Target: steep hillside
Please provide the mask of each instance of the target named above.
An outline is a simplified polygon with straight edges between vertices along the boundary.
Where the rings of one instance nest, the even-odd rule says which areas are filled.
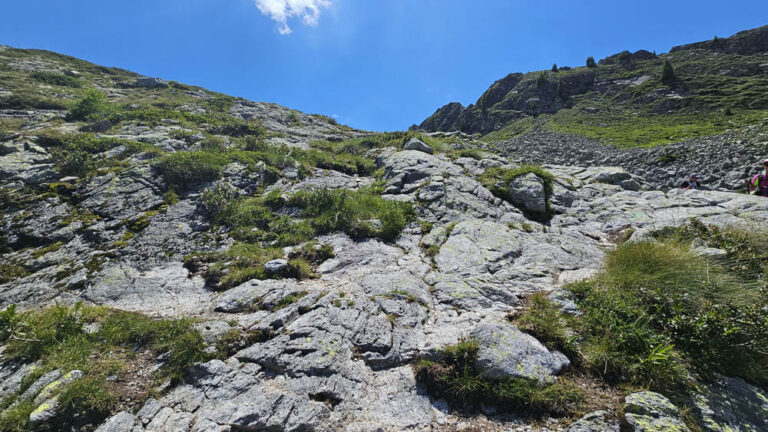
[[[273,104],[253,102],[42,51],[0,47],[0,431],[96,431],[100,432],[211,431],[571,431],[768,431],[768,314],[765,198],[725,192],[654,189],[654,183],[597,159],[583,159],[584,166],[538,166],[507,158],[492,145],[462,133],[367,133]],[[512,77],[484,99],[504,103],[503,87],[518,87],[528,78]]]
[[[571,134],[619,147],[647,147],[717,134],[761,121],[768,115],[768,25],[725,38],[675,47],[667,54],[658,55],[642,50],[632,53],[626,51],[581,67],[555,67],[550,71],[510,74],[494,83],[474,104],[465,108],[456,102],[443,107],[415,128],[428,131],[457,131],[483,135],[486,141],[503,141],[535,131]],[[664,72],[666,61],[672,67],[665,77]]]

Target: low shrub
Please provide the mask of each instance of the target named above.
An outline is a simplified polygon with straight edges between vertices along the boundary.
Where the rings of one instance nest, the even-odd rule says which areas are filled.
[[[30,274],[25,268],[17,264],[6,262],[2,262],[4,263],[0,263],[0,284],[4,284],[4,283],[27,276]]]
[[[111,105],[108,101],[107,97],[104,93],[94,89],[90,89],[85,92],[83,97],[75,103],[72,106],[69,110],[67,118],[70,120],[87,120],[92,119],[99,115],[103,115],[107,114],[113,110]]]
[[[19,110],[26,109],[39,109],[62,110],[68,107],[60,101],[55,99],[51,99],[27,93],[16,92],[13,94],[4,98],[0,98],[0,109],[15,109]]]
[[[219,178],[221,169],[228,163],[228,159],[225,154],[219,154],[202,151],[195,152],[178,152],[166,155],[162,157],[152,165],[163,178],[168,186],[174,187],[176,190],[184,191],[196,184],[215,180]]]
[[[62,175],[70,175],[80,177],[89,176],[97,167],[117,166],[121,163],[115,158],[109,159],[100,154],[123,144],[129,150],[138,144],[131,141],[106,137],[98,138],[91,134],[81,133],[70,135],[51,135],[38,137],[38,142],[47,146],[52,147],[51,151],[56,168]]]

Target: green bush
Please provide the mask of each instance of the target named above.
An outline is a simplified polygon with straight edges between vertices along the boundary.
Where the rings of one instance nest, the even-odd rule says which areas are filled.
[[[215,180],[219,178],[221,169],[228,163],[226,155],[212,153],[201,151],[195,152],[177,152],[162,157],[152,165],[163,178],[168,186],[174,187],[176,190],[183,191],[196,184]]]
[[[586,58],[586,65],[588,68],[592,68],[597,67],[597,63],[595,61],[594,57],[590,56]]]
[[[45,71],[38,71],[31,74],[29,76],[37,81],[52,85],[77,88],[82,87],[82,83],[79,79],[62,74]]]
[[[540,384],[536,381],[519,378],[493,379],[486,376],[483,372],[476,369],[475,364],[479,347],[475,341],[465,341],[456,345],[445,348],[442,353],[442,359],[438,362],[423,360],[415,366],[416,379],[424,384],[433,398],[446,398],[448,401],[463,407],[470,406],[477,407],[483,404],[515,409],[527,415],[550,413],[562,414],[575,412],[583,400],[583,392],[574,384],[562,377],[552,384]]]
[[[83,97],[70,108],[67,118],[70,120],[89,120],[99,115],[108,114],[112,109],[105,94],[104,93],[94,89],[90,89],[85,92]]]
[[[661,81],[665,84],[670,85],[674,84],[677,79],[672,66],[668,59],[665,59],[662,70]]]

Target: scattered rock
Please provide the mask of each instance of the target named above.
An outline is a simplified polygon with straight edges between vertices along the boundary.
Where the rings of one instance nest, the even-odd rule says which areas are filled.
[[[111,417],[95,430],[95,432],[133,432],[136,421],[136,417],[132,414],[125,411],[121,411]]]
[[[705,430],[718,432],[725,431],[768,431],[768,393],[747,383],[739,378],[719,378],[713,384],[699,384],[698,391],[693,393],[692,397],[694,408],[693,412],[700,424],[704,426]]]
[[[620,426],[618,421],[614,419],[610,419],[608,411],[596,411],[586,415],[576,422],[571,425],[565,432],[620,432]]]
[[[272,274],[281,274],[287,269],[288,265],[288,261],[284,259],[276,259],[268,262],[264,264],[264,269],[267,273]]]

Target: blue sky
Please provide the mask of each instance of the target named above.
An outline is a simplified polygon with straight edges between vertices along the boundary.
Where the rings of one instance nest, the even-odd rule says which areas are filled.
[[[768,2],[764,0],[731,1],[677,0],[631,2],[618,1],[492,0],[146,0],[119,1],[99,0],[7,0],[0,3],[0,44],[52,50],[109,66],[117,66],[151,76],[158,76],[254,100],[274,102],[309,113],[332,115],[345,124],[368,130],[402,130],[432,114],[439,107],[448,102],[473,103],[490,84],[510,72],[548,69],[553,65],[581,65],[590,54],[598,59],[625,49],[645,49],[663,52],[678,44],[731,35],[737,31],[768,24]]]

